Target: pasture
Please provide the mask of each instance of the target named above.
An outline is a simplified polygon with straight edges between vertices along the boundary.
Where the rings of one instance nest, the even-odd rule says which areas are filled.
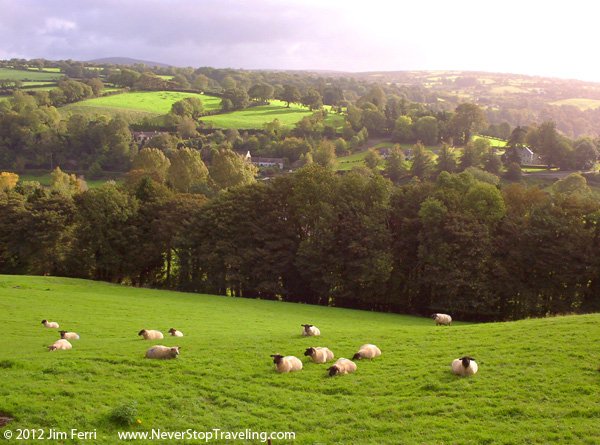
[[[38,182],[45,187],[49,187],[51,183],[51,176],[49,171],[45,173],[36,171],[35,173],[31,173],[19,174],[19,182],[28,181],[34,181]],[[111,180],[118,182],[122,180],[118,175],[114,177],[107,178],[101,179],[88,179],[84,178],[86,183],[89,188],[94,188],[98,187]]]
[[[489,141],[491,147],[500,148],[505,148],[507,144],[507,141],[502,139],[496,138],[490,136],[480,135],[473,135],[472,139],[474,141],[478,139],[485,139]]]
[[[47,72],[19,70],[7,68],[0,68],[0,79],[12,80],[31,81],[56,81],[64,76],[61,72]]]
[[[292,103],[288,109],[285,102],[277,100],[270,100],[270,104],[245,109],[216,115],[202,117],[200,121],[212,124],[214,128],[232,129],[258,129],[263,128],[263,125],[272,121],[278,119],[283,127],[292,127],[304,117],[310,116],[315,113],[304,106]],[[343,116],[330,112],[325,119],[325,124],[330,125],[337,129],[343,126],[344,120]]]
[[[3,323],[4,341],[0,353],[0,412],[15,419],[1,430],[23,428],[98,430],[96,444],[117,444],[117,431],[147,431],[155,427],[168,431],[220,429],[234,431],[294,431],[297,444],[356,444],[441,443],[484,444],[544,443],[595,444],[600,442],[600,402],[598,398],[600,315],[570,316],[505,323],[479,324],[453,323],[451,327],[435,326],[432,319],[307,305],[135,288],[76,279],[0,275],[0,311]],[[356,374],[327,378],[325,365],[310,364],[302,354],[309,346],[327,346],[339,357],[350,357],[362,343],[378,344],[384,355],[372,361],[359,361]],[[70,351],[48,352],[45,347],[59,337],[56,331],[41,326],[42,318],[60,322],[61,329],[77,331],[81,336]],[[279,353],[299,356],[305,364],[301,373],[275,374],[269,354]],[[479,364],[479,373],[471,378],[458,378],[449,372],[450,361],[465,354],[472,355]],[[181,345],[181,357],[170,361],[145,360],[144,353],[153,344]],[[136,335],[141,328],[168,330],[174,326],[187,336],[147,342]],[[301,323],[313,323],[321,329],[321,337],[301,337]]]
[[[578,98],[571,98],[569,99],[564,99],[556,101],[550,103],[551,105],[560,106],[567,105],[576,107],[583,111],[600,108],[600,100],[596,99]]]
[[[131,92],[95,98],[82,101],[63,107],[64,110],[69,110],[74,111],[85,107],[93,109],[97,107],[102,114],[106,112],[118,113],[124,111],[140,112],[157,116],[167,114],[171,109],[172,104],[187,97],[195,97],[201,100],[206,111],[215,110],[220,108],[220,98],[201,94],[176,92],[170,91],[158,91],[154,92]]]

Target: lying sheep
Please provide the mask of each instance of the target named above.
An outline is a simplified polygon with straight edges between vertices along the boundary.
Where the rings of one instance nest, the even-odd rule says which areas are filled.
[[[172,335],[171,336],[179,337],[183,337],[183,333],[182,332],[175,329],[176,328],[172,328],[170,329],[169,329],[168,333]]]
[[[68,350],[72,349],[72,345],[71,344],[68,340],[64,339],[60,339],[56,341],[51,345],[47,347],[49,351],[62,350]]]
[[[371,359],[381,356],[381,350],[377,346],[370,344],[365,344],[360,347],[358,352],[354,355],[352,360],[359,360],[364,358]]]
[[[457,375],[463,376],[467,376],[474,375],[478,370],[478,366],[474,359],[470,357],[466,356],[461,358],[453,360],[452,365],[451,363],[452,372]]]
[[[47,328],[59,328],[59,324],[56,322],[50,322],[44,319],[41,323]]]
[[[149,340],[162,339],[164,338],[163,333],[157,330],[150,330],[142,329],[138,334],[138,336],[143,336],[145,340]]]
[[[328,368],[329,376],[342,375],[355,372],[357,368],[356,364],[350,360],[343,358],[339,358],[334,365]]]
[[[160,345],[156,345],[147,350],[145,357],[151,359],[176,359],[180,352],[180,347],[178,346],[172,347],[168,347]]]
[[[332,351],[325,347],[311,347],[305,350],[304,355],[311,357],[312,361],[320,364],[325,363],[334,359],[334,355]]]
[[[80,337],[77,333],[73,332],[69,332],[63,330],[59,331],[62,339],[71,340],[78,340],[81,338]]]
[[[303,328],[302,335],[305,336],[320,336],[320,331],[316,326],[309,324],[302,324]]]
[[[282,373],[286,373],[291,372],[303,370],[302,369],[303,366],[301,360],[294,356],[283,356],[279,354],[274,355],[269,355],[273,358],[273,362],[276,366],[277,372]]]
[[[436,321],[436,326],[439,325],[447,325],[449,326],[451,324],[452,320],[451,316],[447,314],[435,313],[437,314],[432,314],[431,318]]]

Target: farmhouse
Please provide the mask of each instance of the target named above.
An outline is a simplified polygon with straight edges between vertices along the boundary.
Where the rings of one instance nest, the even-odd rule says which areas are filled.
[[[148,141],[154,137],[165,133],[166,132],[152,131],[147,132],[141,131],[133,131],[132,134],[134,141],[135,142],[140,146],[144,146]]]
[[[249,162],[258,167],[272,167],[276,166],[280,169],[284,168],[284,158],[274,158],[252,157],[249,150],[245,157],[245,161]]]
[[[515,149],[520,159],[522,165],[539,165],[544,163],[540,156],[536,154],[530,149],[527,147],[517,147]]]

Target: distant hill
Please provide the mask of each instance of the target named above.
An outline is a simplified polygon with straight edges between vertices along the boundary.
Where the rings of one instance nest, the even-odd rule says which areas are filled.
[[[162,67],[170,67],[171,65],[163,63],[143,60],[124,57],[108,57],[106,58],[101,58],[90,60],[87,62],[97,64],[107,64],[124,65],[129,66],[137,64],[143,64],[149,67],[155,67],[153,66]]]

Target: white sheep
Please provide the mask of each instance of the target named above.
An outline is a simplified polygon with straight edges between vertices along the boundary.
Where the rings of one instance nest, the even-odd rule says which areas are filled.
[[[452,365],[451,363],[452,372],[457,375],[463,376],[467,376],[474,375],[478,370],[478,366],[474,359],[470,357],[467,356],[453,360]]]
[[[180,353],[180,347],[178,346],[172,347],[168,347],[160,345],[156,345],[147,350],[145,356],[146,358],[155,359],[175,359]]]
[[[276,367],[277,372],[282,373],[286,373],[291,372],[298,371],[302,370],[303,366],[301,360],[294,356],[283,356],[279,354],[271,355],[271,356]]]
[[[381,350],[376,346],[372,344],[365,344],[360,347],[358,352],[353,356],[353,360],[359,360],[364,358],[371,359],[381,356]]]
[[[71,344],[68,340],[64,339],[60,339],[56,341],[51,345],[47,347],[49,351],[62,350],[68,350],[72,349],[72,345]]]
[[[69,332],[63,330],[59,331],[62,339],[71,340],[78,340],[81,338],[80,337],[77,333],[73,332]]]
[[[182,337],[184,336],[182,332],[178,330],[174,329],[176,328],[172,328],[167,332],[172,336],[178,337]]]
[[[432,314],[431,318],[435,321],[436,321],[436,325],[450,325],[452,321],[452,317],[451,316],[447,314],[435,313],[436,314]]]
[[[312,361],[320,364],[325,363],[334,359],[334,355],[332,351],[325,347],[311,347],[305,350],[304,355],[311,357]]]
[[[59,324],[56,322],[49,322],[48,320],[44,319],[41,323],[47,328],[59,328]]]
[[[138,336],[143,336],[145,340],[149,340],[162,339],[164,338],[163,333],[157,330],[150,330],[142,329],[138,334]]]
[[[309,324],[302,324],[303,328],[302,335],[305,336],[320,336],[320,331],[316,326]]]
[[[328,368],[329,376],[342,375],[355,372],[357,368],[356,364],[350,360],[343,358],[339,358],[334,365]]]

